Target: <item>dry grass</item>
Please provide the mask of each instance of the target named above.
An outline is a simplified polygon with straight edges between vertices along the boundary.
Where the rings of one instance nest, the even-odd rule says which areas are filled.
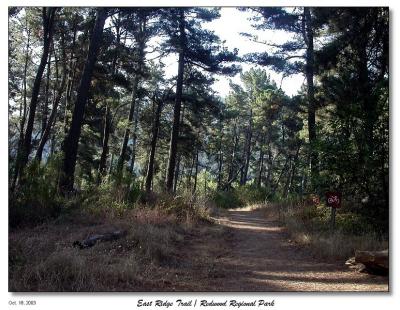
[[[362,235],[352,235],[344,233],[339,230],[332,232],[322,231],[310,231],[297,219],[293,217],[287,217],[285,220],[285,224],[292,240],[301,245],[309,246],[315,256],[325,258],[346,259],[354,255],[356,250],[382,250],[388,248],[388,242],[384,240],[374,232],[366,232]]]
[[[308,205],[298,203],[278,204],[268,203],[270,204],[258,205],[256,209],[262,210],[264,216],[279,221],[284,224],[292,241],[303,246],[307,246],[316,257],[332,259],[346,259],[354,255],[355,250],[382,250],[388,248],[388,241],[373,231],[366,231],[359,235],[344,232],[339,228],[332,232],[328,228],[330,223],[325,219],[315,218],[318,216],[308,211]],[[320,225],[315,225],[318,220]]]
[[[145,286],[146,278],[151,269],[161,265],[176,264],[175,252],[182,242],[187,226],[177,221],[176,216],[159,210],[153,210],[139,209],[128,213],[125,219],[110,219],[106,217],[95,221],[93,217],[79,222],[55,222],[46,224],[33,228],[28,228],[12,232],[9,236],[9,291],[123,291],[142,290]],[[102,242],[89,249],[82,250],[72,247],[72,243],[76,240],[81,240],[93,234],[116,230],[125,228],[128,232],[126,237],[113,242]]]
[[[130,291],[145,289],[150,275],[154,277],[159,267],[177,266],[179,260],[177,253],[183,242],[186,235],[199,224],[212,222],[210,215],[211,210],[206,200],[197,199],[196,202],[192,197],[172,196],[164,193],[151,198],[151,203],[133,204],[122,200],[123,194],[117,192],[113,195],[96,193],[83,200],[80,207],[69,212],[65,212],[55,220],[35,227],[15,228],[9,235],[9,290],[14,291]],[[116,241],[99,243],[91,248],[82,250],[72,247],[74,241],[85,239],[92,235],[121,230],[127,230],[127,236]]]

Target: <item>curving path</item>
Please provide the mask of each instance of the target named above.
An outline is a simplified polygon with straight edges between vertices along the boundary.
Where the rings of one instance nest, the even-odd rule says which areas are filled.
[[[283,228],[275,221],[267,219],[258,211],[233,210],[216,219],[221,227],[225,227],[225,233],[220,235],[200,233],[189,240],[184,261],[186,272],[178,272],[180,281],[171,284],[175,290],[211,291],[388,291],[388,278],[360,273],[350,270],[341,263],[329,263],[320,261],[312,257],[305,249],[289,243]]]

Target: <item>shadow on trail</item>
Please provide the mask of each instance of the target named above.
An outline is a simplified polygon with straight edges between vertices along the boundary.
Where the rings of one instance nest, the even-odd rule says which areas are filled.
[[[215,258],[215,263],[213,267],[215,274],[209,282],[210,287],[217,291],[388,291],[388,278],[357,273],[348,269],[341,263],[328,263],[317,260],[304,248],[290,244],[287,240],[287,235],[277,222],[263,218],[260,212],[254,211],[241,211],[236,210],[227,212],[226,218],[219,218],[220,224],[227,227],[230,233],[228,240],[229,250]]]

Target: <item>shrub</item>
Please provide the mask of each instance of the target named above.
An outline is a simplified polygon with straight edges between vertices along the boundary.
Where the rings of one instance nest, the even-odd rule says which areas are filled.
[[[365,232],[373,232],[374,228],[366,217],[358,214],[348,212],[346,213],[338,213],[336,216],[336,225],[339,230],[346,234],[350,234],[359,236],[365,234]]]
[[[218,191],[214,192],[211,199],[215,204],[217,207],[225,209],[234,208],[239,208],[244,206],[243,201],[240,200],[234,190],[230,191]]]
[[[309,246],[312,253],[317,256],[327,258],[335,258],[344,259],[354,255],[355,250],[384,250],[388,245],[384,236],[375,231],[372,225],[368,223],[366,218],[358,214],[340,209],[336,216],[336,227],[334,232],[330,231],[330,209],[321,204],[295,203],[292,201],[269,204],[265,204],[264,209],[267,217],[275,216],[286,226],[292,240],[303,245]]]
[[[236,195],[243,205],[245,205],[257,203],[264,202],[266,198],[268,193],[266,188],[264,187],[259,187],[253,184],[247,184],[249,185],[240,186],[234,189]]]
[[[81,193],[82,199],[82,208],[90,213],[103,217],[103,216],[112,218],[116,217],[120,217],[127,211],[134,209],[139,205],[139,201],[143,194],[139,184],[133,177],[115,180],[113,178],[109,181],[104,181],[98,186],[93,186],[87,187],[83,193]]]
[[[10,193],[9,204],[9,221],[11,228],[22,224],[36,224],[51,218],[58,216],[63,208],[64,200],[58,193],[59,168],[61,160],[59,156],[50,157],[48,164],[44,165],[35,160],[28,164],[25,169],[21,184],[13,193]]]
[[[235,208],[241,208],[245,206],[260,203],[264,203],[267,196],[267,189],[262,187],[258,187],[253,184],[247,184],[249,185],[240,186],[233,188],[228,191],[217,191],[213,192],[211,196],[211,200],[215,203],[216,206],[224,209]]]
[[[192,196],[173,196],[167,193],[164,193],[158,197],[157,206],[160,210],[163,210],[169,214],[176,216],[178,221],[183,222],[190,225],[196,223],[200,221],[205,222],[210,222],[210,217],[209,210],[206,203],[201,200],[195,201]]]

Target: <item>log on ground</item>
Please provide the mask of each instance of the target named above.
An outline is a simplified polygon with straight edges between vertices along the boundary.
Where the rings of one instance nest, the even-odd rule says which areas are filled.
[[[375,274],[383,275],[387,275],[389,271],[389,263],[388,250],[381,251],[356,251],[355,256],[355,263],[361,263],[366,266],[366,271]]]
[[[82,241],[77,241],[73,242],[73,246],[75,247],[79,247],[81,249],[89,248],[93,246],[99,241],[113,241],[121,238],[126,236],[128,231],[124,230],[118,230],[113,232],[108,233],[100,234],[93,235]]]

